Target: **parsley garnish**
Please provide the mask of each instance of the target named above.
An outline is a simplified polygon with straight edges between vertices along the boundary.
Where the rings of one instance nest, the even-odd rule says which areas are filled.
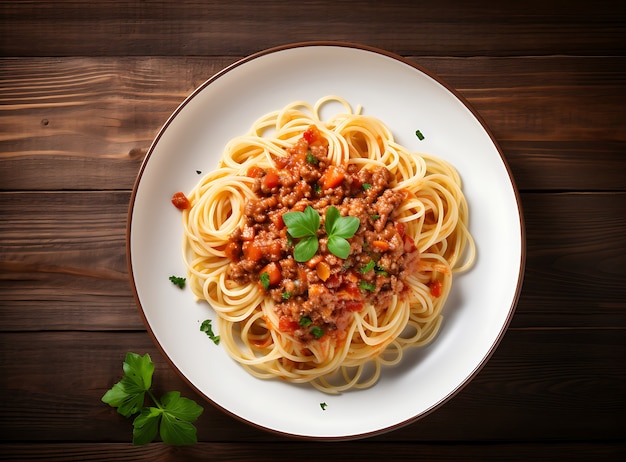
[[[197,430],[193,423],[202,413],[204,409],[192,400],[180,396],[180,392],[175,391],[164,394],[159,402],[151,390],[154,367],[149,354],[142,356],[129,352],[126,356],[123,366],[124,374],[123,378],[104,394],[101,400],[112,407],[117,408],[118,413],[128,418],[134,414],[138,414],[133,421],[133,445],[144,445],[154,440],[158,432],[164,443],[175,445],[197,444]],[[146,393],[157,407],[143,406]]]
[[[360,268],[360,272],[364,274],[370,271],[375,268],[375,262],[372,260],[370,260],[365,267]]]
[[[282,299],[288,300],[291,296],[291,293],[289,292],[283,292],[281,295]]]
[[[327,406],[327,403],[323,402],[319,404],[321,405],[320,406],[322,410],[326,410]]]
[[[310,330],[311,334],[317,339],[321,338],[324,334],[324,330],[321,327],[317,326],[312,326]]]
[[[385,277],[389,276],[389,273],[383,268],[377,265],[374,268],[376,274],[379,275],[385,276]]]
[[[372,185],[368,183],[363,183],[362,185],[362,189],[366,191],[372,187]]]
[[[299,324],[302,327],[307,327],[311,325],[312,324],[312,320],[307,316],[304,316],[300,319]]]
[[[318,250],[319,244],[317,233],[320,226],[320,215],[311,206],[307,206],[304,212],[288,212],[282,215],[289,235],[300,240],[294,247],[294,259],[299,262],[304,262],[310,260]],[[328,250],[338,257],[344,259],[348,257],[350,250],[350,245],[347,239],[353,237],[360,224],[359,219],[351,216],[341,217],[339,210],[332,205],[326,210],[325,230],[328,236]]]
[[[319,160],[313,155],[311,151],[308,151],[306,158],[306,162],[313,165],[317,165],[319,164]]]
[[[371,291],[371,292],[375,291],[376,287],[376,285],[375,284],[364,281],[359,281],[358,283],[358,287],[361,289]]]
[[[378,220],[380,217],[380,215],[376,214],[374,214],[369,217],[371,218],[373,222],[374,221]]]
[[[185,287],[186,278],[184,277],[170,276],[169,279],[172,283],[182,289]]]
[[[212,329],[211,321],[212,320],[208,319],[204,321],[203,321],[200,327],[200,331],[205,332],[209,338],[213,341],[215,345],[219,345],[220,341],[220,337],[219,335],[215,335]]]
[[[260,281],[262,285],[265,290],[268,290],[270,285],[270,278],[268,273],[266,272],[264,272],[260,274]]]
[[[416,130],[415,134],[420,141],[425,139],[424,135],[421,132],[420,130]]]

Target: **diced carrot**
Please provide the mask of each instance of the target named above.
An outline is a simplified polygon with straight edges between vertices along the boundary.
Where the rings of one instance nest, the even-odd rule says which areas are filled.
[[[378,251],[384,252],[388,250],[389,250],[389,243],[386,241],[380,240],[376,240],[372,242],[372,247],[374,248]]]
[[[246,259],[254,261],[260,261],[263,256],[263,250],[260,246],[256,245],[254,241],[245,241],[242,247],[245,260]]]
[[[322,189],[329,189],[334,188],[340,185],[344,178],[345,172],[340,168],[331,164],[324,173],[321,178]]]
[[[316,266],[316,273],[319,278],[323,281],[325,281],[329,278],[330,274],[330,269],[329,265],[325,262],[324,261],[320,261]]]
[[[271,262],[262,269],[259,274],[267,273],[269,277],[269,286],[275,286],[279,284],[282,278],[280,266],[276,262]]]

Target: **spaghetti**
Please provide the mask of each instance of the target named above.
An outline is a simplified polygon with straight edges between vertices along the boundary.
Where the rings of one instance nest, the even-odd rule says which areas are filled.
[[[263,379],[280,378],[293,383],[309,383],[328,394],[372,386],[380,378],[381,366],[400,363],[405,347],[425,345],[435,337],[442,320],[441,312],[451,287],[453,273],[471,268],[476,250],[468,228],[468,210],[459,175],[450,164],[433,156],[411,152],[395,142],[392,133],[380,120],[354,111],[344,99],[329,95],[316,103],[294,102],[257,120],[246,134],[229,141],[217,169],[206,175],[188,195],[190,206],[183,211],[184,240],[183,253],[188,270],[188,284],[198,299],[207,300],[217,315],[216,325],[222,342],[229,355],[255,376]],[[329,103],[341,103],[343,112],[323,121],[322,108]]]

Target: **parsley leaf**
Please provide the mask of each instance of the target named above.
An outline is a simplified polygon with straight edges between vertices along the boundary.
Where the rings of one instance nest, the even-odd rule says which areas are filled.
[[[372,260],[370,260],[365,267],[360,268],[360,272],[364,274],[370,271],[376,267],[375,262]]]
[[[370,291],[372,292],[376,290],[376,286],[375,284],[364,281],[359,281],[358,284],[357,284],[360,289]]]
[[[270,281],[269,274],[266,272],[264,272],[260,274],[259,278],[262,285],[265,290],[268,290],[270,285]]]
[[[186,279],[185,277],[170,276],[169,279],[172,283],[182,289],[185,287]]]
[[[220,341],[220,337],[219,335],[215,335],[212,329],[211,321],[212,320],[208,319],[204,321],[203,322],[200,327],[200,331],[205,332],[209,338],[213,341],[215,345],[219,345]]]
[[[422,134],[420,130],[416,130],[415,134],[420,141],[425,139],[424,135]]]
[[[362,189],[366,191],[372,187],[372,185],[368,183],[363,183],[362,185]]]
[[[317,339],[321,338],[324,334],[324,330],[321,327],[317,326],[312,326],[310,330],[311,334]]]
[[[117,408],[118,412],[124,416],[129,417],[134,414],[140,414],[133,420],[133,445],[144,445],[153,441],[159,432],[164,443],[175,445],[193,444],[197,442],[196,427],[192,424],[203,413],[203,408],[193,401],[186,398],[181,398],[179,392],[169,392],[162,396],[161,401],[157,400],[151,391],[152,378],[154,366],[148,353],[143,356],[128,352],[123,365],[124,377],[102,396],[101,400],[105,403]],[[143,406],[146,393],[156,405],[156,407]]]
[[[322,410],[326,410],[327,406],[327,403],[326,402],[322,402],[321,404],[320,402],[320,406]]]
[[[306,158],[306,162],[313,165],[317,165],[319,164],[319,160],[313,155],[311,151],[308,151]]]

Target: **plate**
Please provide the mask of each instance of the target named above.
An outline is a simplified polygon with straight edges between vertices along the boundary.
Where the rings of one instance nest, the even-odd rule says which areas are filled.
[[[519,198],[510,171],[492,135],[479,117],[457,93],[430,72],[388,52],[354,44],[321,42],[292,44],[263,51],[236,62],[207,80],[176,109],[155,138],[139,171],[130,202],[127,236],[129,273],[135,297],[149,334],[176,371],[201,395],[222,410],[250,424],[277,433],[297,437],[327,440],[361,438],[388,431],[415,421],[441,406],[467,384],[487,361],[504,334],[515,309],[523,275],[525,257],[524,230]],[[378,117],[391,129],[397,141],[412,150],[431,153],[451,162],[461,174],[470,212],[470,230],[476,241],[478,256],[474,269],[455,278],[438,337],[427,347],[408,350],[399,366],[384,368],[380,381],[373,388],[329,396],[310,387],[257,379],[248,374],[199,329],[203,320],[216,318],[208,304],[196,302],[190,290],[181,290],[167,280],[172,275],[186,275],[181,251],[182,231],[180,212],[169,203],[175,191],[190,191],[203,174],[214,169],[226,143],[235,136],[245,133],[256,119],[297,99],[313,103],[329,94],[339,95],[368,114]],[[423,141],[415,137],[416,129],[424,135]]]

